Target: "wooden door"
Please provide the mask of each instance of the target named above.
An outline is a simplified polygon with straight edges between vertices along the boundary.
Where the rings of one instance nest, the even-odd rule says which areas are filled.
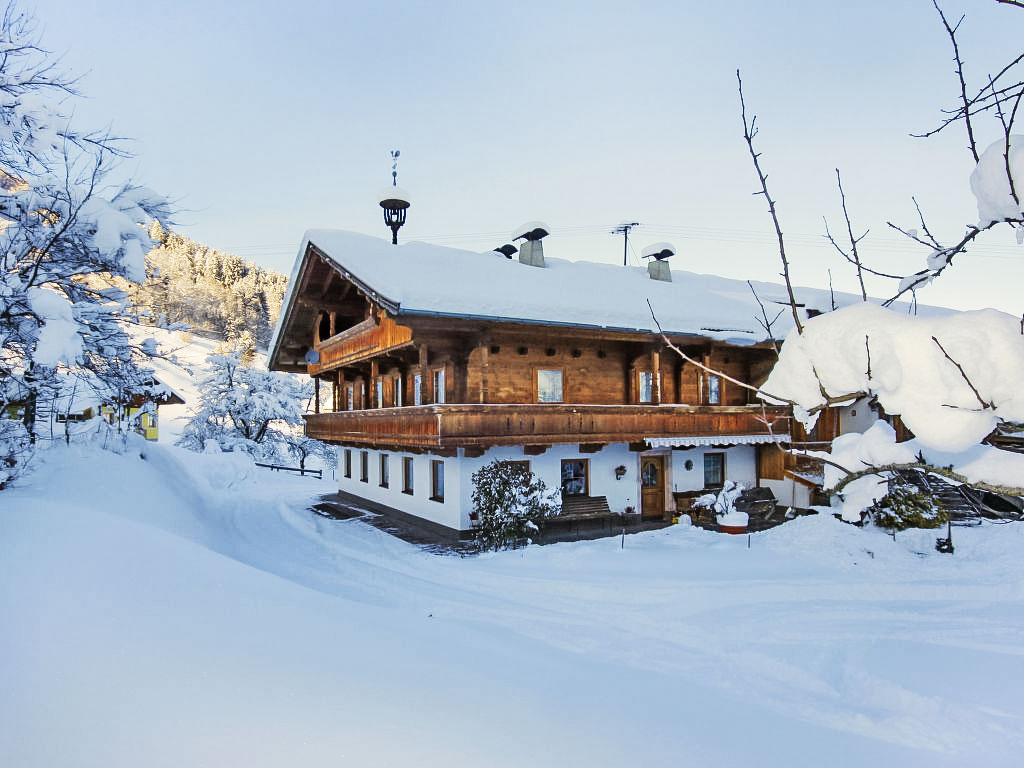
[[[648,518],[663,517],[665,509],[665,457],[661,455],[641,456],[641,512],[643,517]]]

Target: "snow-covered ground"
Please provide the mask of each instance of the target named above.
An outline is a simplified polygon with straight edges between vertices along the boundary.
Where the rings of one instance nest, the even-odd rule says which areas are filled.
[[[1024,742],[1024,563],[1024,528],[1018,524],[954,530],[955,555],[934,553],[934,533],[888,535],[847,526],[826,515],[803,518],[746,540],[683,527],[616,538],[462,558],[428,555],[361,522],[324,520],[307,508],[331,484],[259,470],[235,455],[200,455],[136,440],[122,456],[74,443],[41,453],[32,474],[0,495],[0,762],[5,766],[116,766],[797,765],[1017,765]]]

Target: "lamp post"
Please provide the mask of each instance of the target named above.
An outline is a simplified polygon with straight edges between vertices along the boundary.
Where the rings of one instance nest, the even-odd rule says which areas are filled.
[[[383,210],[385,224],[392,230],[392,244],[397,244],[397,231],[405,223],[407,210],[410,206],[407,196],[397,185],[397,160],[400,155],[400,150],[391,150],[393,185],[384,194],[379,204]]]

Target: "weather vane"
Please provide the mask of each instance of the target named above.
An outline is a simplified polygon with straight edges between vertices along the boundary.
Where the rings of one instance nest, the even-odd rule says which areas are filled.
[[[392,150],[390,153],[392,160],[392,168],[393,186],[397,187],[397,165],[398,159],[400,155],[400,150]]]

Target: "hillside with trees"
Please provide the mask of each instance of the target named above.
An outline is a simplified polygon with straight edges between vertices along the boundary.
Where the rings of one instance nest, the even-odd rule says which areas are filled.
[[[154,223],[149,235],[157,245],[146,256],[146,280],[131,288],[131,300],[141,322],[162,326],[185,325],[195,332],[224,341],[247,340],[251,337],[257,347],[266,349],[281,306],[287,282],[285,275],[261,267],[232,254],[201,244]]]

